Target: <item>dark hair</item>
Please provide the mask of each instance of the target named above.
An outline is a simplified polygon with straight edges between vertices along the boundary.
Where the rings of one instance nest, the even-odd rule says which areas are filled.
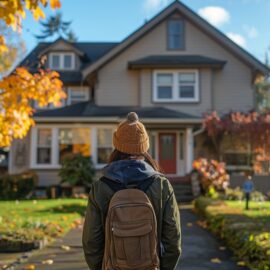
[[[110,155],[109,159],[109,163],[111,163],[115,161],[130,159],[131,157],[138,156],[138,158],[141,157],[143,157],[148,164],[153,167],[153,169],[160,172],[160,168],[158,164],[152,157],[148,152],[142,154],[138,154],[138,155],[124,153],[119,151],[115,149],[114,149],[112,153]]]

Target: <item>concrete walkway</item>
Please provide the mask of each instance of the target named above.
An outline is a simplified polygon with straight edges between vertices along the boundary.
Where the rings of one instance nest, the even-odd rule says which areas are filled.
[[[197,218],[191,211],[189,206],[181,210],[182,237],[183,241],[183,254],[177,269],[182,270],[217,270],[215,269],[224,270],[245,270],[248,268],[237,266],[236,262],[231,258],[232,254],[226,250],[220,250],[220,246],[224,246],[216,240],[210,233],[196,225]],[[69,232],[63,240],[58,240],[51,246],[38,252],[37,254],[30,259],[28,264],[21,265],[15,270],[25,270],[26,265],[33,264],[36,266],[36,270],[74,270],[78,269],[83,270],[88,270],[88,268],[84,261],[81,245],[81,229],[76,229]],[[47,260],[53,260],[53,264],[49,265],[47,264],[42,264],[42,262]],[[72,247],[69,251],[64,250],[60,247],[64,245]],[[214,262],[210,261],[214,258]],[[215,262],[220,261],[220,264]]]

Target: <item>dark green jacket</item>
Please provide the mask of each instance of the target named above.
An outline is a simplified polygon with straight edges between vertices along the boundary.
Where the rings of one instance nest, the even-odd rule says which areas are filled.
[[[158,223],[158,236],[161,230],[161,242],[163,247],[163,251],[160,257],[161,270],[172,270],[176,268],[181,252],[181,240],[180,219],[179,210],[171,184],[164,176],[156,176],[154,181],[146,192],[155,210]],[[114,193],[110,187],[105,183],[99,180],[93,184],[89,197],[84,226],[82,239],[86,262],[91,270],[101,270],[105,243],[104,242],[105,237],[104,234],[106,214],[110,200]]]

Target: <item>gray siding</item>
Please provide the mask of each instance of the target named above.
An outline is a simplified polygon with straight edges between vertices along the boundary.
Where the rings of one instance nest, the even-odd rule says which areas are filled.
[[[163,104],[167,107],[185,112],[200,115],[210,109],[216,109],[220,111],[239,110],[246,110],[251,109],[254,105],[253,91],[251,83],[251,72],[250,68],[219,44],[189,22],[185,22],[185,38],[186,50],[180,51],[168,51],[166,38],[167,28],[166,20],[144,36],[100,69],[98,74],[99,80],[96,91],[98,105],[133,105],[152,106],[161,105],[152,103],[152,74],[151,70],[133,71],[127,69],[127,62],[151,55],[168,54],[186,54],[201,55],[228,61],[223,70],[211,72],[211,69],[200,69],[200,102],[185,104],[181,103],[171,104]]]

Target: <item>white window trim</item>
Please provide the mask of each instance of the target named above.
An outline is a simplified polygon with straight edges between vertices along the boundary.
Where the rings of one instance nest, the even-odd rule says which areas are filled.
[[[49,66],[51,69],[58,70],[65,70],[63,71],[74,70],[75,68],[75,55],[74,53],[66,52],[58,52],[60,53],[54,52],[56,53],[50,53],[49,58]],[[60,64],[59,68],[54,68],[52,65],[52,60],[53,56],[54,56],[57,55],[60,57]],[[64,65],[64,56],[66,55],[70,55],[71,57],[71,67],[69,68],[65,68]]]
[[[71,86],[73,87],[68,87],[67,92],[68,95],[67,100],[67,105],[71,105],[71,94],[72,90],[77,88],[81,90],[84,90],[85,92],[85,99],[82,101],[79,102],[88,101],[90,97],[89,88],[84,86]]]
[[[97,147],[97,129],[111,129],[112,131],[117,127],[113,125],[97,125],[93,126],[87,125],[75,125],[77,124],[69,125],[49,125],[43,124],[45,125],[40,125],[36,126],[31,129],[31,140],[30,163],[30,169],[61,169],[61,165],[58,163],[59,159],[59,154],[58,133],[60,128],[87,128],[91,129],[90,136],[89,141],[90,139],[91,154],[92,160],[96,169],[100,169],[107,164],[98,164],[97,161],[98,148]],[[51,164],[37,164],[37,140],[38,130],[43,128],[47,128],[52,129],[51,158]]]
[[[199,71],[196,69],[182,69],[178,70],[155,70],[153,73],[153,100],[154,102],[173,103],[177,102],[180,103],[184,103],[199,102]],[[192,73],[190,72],[195,73],[195,78],[196,82],[195,87],[195,93],[194,98],[179,98],[178,87],[179,86],[178,79],[178,74],[181,73]],[[172,94],[172,98],[168,99],[169,98],[158,98],[157,83],[157,75],[159,75],[160,74],[172,74],[173,76]]]

